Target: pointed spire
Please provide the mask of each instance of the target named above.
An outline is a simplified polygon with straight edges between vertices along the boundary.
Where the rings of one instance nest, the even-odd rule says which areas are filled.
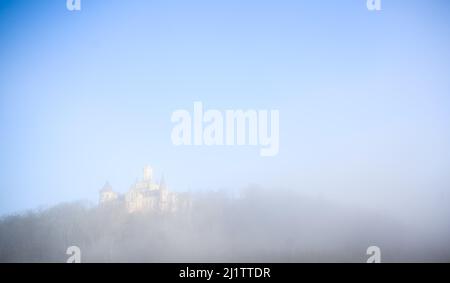
[[[152,181],[153,175],[153,171],[152,167],[151,167],[148,165],[144,167],[144,172],[143,177],[144,175],[143,180],[147,182],[148,182]]]

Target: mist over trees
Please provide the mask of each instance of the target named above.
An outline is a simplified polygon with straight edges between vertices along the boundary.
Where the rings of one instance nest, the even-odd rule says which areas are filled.
[[[222,192],[204,192],[191,195],[193,203],[191,210],[168,214],[146,213],[128,213],[120,204],[101,207],[84,202],[65,203],[49,208],[3,217],[0,221],[0,262],[63,262],[67,261],[66,249],[70,246],[80,246],[82,262],[365,262],[368,257],[365,252],[369,246],[377,245],[382,250],[382,261],[450,261],[448,240],[437,241],[433,238],[428,238],[404,225],[400,221],[375,212],[341,206],[322,199],[306,197],[294,191],[247,188],[236,198]]]

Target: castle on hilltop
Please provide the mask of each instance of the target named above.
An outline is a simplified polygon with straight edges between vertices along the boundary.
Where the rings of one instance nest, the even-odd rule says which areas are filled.
[[[129,190],[129,191],[124,194],[120,194],[114,191],[108,181],[100,191],[99,200],[99,205],[103,206],[111,204],[123,204],[129,213],[144,211],[148,211],[164,213],[174,212],[190,207],[190,199],[183,195],[169,191],[164,181],[164,177],[162,177],[158,185],[153,179],[153,170],[150,166],[146,166],[144,169],[143,179],[134,183]]]

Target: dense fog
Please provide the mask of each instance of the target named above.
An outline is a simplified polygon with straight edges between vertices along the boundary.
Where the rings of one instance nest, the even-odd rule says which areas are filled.
[[[445,227],[438,231],[425,231],[411,227],[395,217],[372,210],[350,207],[324,199],[305,196],[295,191],[268,189],[253,187],[241,191],[238,197],[220,191],[191,194],[192,204],[191,209],[169,214],[151,213],[129,213],[120,205],[111,205],[102,207],[86,202],[67,203],[48,208],[3,217],[0,222],[0,262],[65,262],[69,256],[65,250],[70,246],[78,246],[81,250],[81,262],[364,262],[368,259],[367,248],[374,245],[380,247],[382,262],[409,261],[450,261],[449,229]]]

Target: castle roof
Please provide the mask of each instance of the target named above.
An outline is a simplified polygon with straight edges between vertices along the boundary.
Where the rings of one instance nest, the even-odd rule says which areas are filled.
[[[103,193],[104,192],[111,192],[113,191],[111,186],[109,182],[107,181],[103,187],[103,188],[99,191]]]

